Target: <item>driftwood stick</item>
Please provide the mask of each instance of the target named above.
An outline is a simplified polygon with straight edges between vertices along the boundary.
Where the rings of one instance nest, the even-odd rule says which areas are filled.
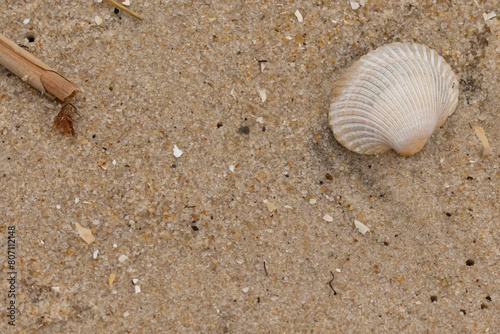
[[[104,0],[108,3],[130,15],[140,20],[143,20],[143,18],[138,14],[129,9],[123,5],[113,0]]]
[[[34,56],[1,34],[0,35],[0,65],[2,65],[35,88],[45,94],[62,102],[67,102],[78,92],[77,87]]]

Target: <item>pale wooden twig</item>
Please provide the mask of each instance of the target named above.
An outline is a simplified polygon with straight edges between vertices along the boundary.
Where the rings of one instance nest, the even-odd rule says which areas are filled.
[[[0,65],[2,65],[35,88],[45,94],[62,102],[68,102],[78,91],[76,86],[31,54],[1,34],[0,35]]]
[[[108,3],[114,6],[119,9],[123,10],[126,13],[140,20],[143,20],[143,18],[138,14],[129,9],[123,5],[115,1],[111,0],[104,0]]]

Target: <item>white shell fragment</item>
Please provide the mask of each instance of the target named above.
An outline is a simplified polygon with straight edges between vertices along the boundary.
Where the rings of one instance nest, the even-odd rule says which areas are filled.
[[[483,17],[485,21],[491,20],[492,19],[496,17],[496,13],[494,11],[487,13],[483,13]]]
[[[263,89],[259,89],[259,94],[261,98],[261,101],[264,102],[266,101],[267,97],[266,91]]]
[[[303,22],[303,17],[299,10],[297,9],[295,13],[296,18],[297,16],[298,22]]]
[[[177,146],[178,145],[174,145],[173,152],[173,153],[176,158],[179,158],[181,155],[182,157],[183,151],[180,150]]]
[[[357,220],[354,220],[355,226],[362,235],[366,234],[366,233],[371,230],[365,225]]]
[[[446,61],[433,50],[423,45],[411,43],[392,43],[379,48],[362,57],[342,74],[333,91],[333,101],[330,108],[329,122],[336,139],[349,150],[364,154],[376,154],[392,149],[403,155],[411,155],[420,151],[431,136],[434,130],[443,124],[449,115],[453,113],[458,103],[459,84],[456,76]]]

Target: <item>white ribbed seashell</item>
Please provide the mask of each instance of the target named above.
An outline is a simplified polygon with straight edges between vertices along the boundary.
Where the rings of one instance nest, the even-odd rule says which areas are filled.
[[[342,74],[333,91],[333,101],[330,108],[329,122],[336,139],[349,150],[364,154],[375,154],[383,152],[391,148],[403,155],[411,155],[421,150],[436,128],[442,125],[448,116],[452,114],[458,103],[459,86],[457,78],[446,61],[433,50],[423,45],[411,43],[393,43],[381,47],[362,57]]]

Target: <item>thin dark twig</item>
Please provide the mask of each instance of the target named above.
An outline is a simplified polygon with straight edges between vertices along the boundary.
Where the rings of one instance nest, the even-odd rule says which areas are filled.
[[[332,274],[332,278],[328,283],[328,284],[334,293],[334,295],[337,295],[337,293],[335,289],[333,288],[332,283],[334,280],[334,275],[330,270],[331,276]]]
[[[264,268],[266,275],[267,276],[268,276],[268,272],[266,267],[266,263],[264,260]]]

